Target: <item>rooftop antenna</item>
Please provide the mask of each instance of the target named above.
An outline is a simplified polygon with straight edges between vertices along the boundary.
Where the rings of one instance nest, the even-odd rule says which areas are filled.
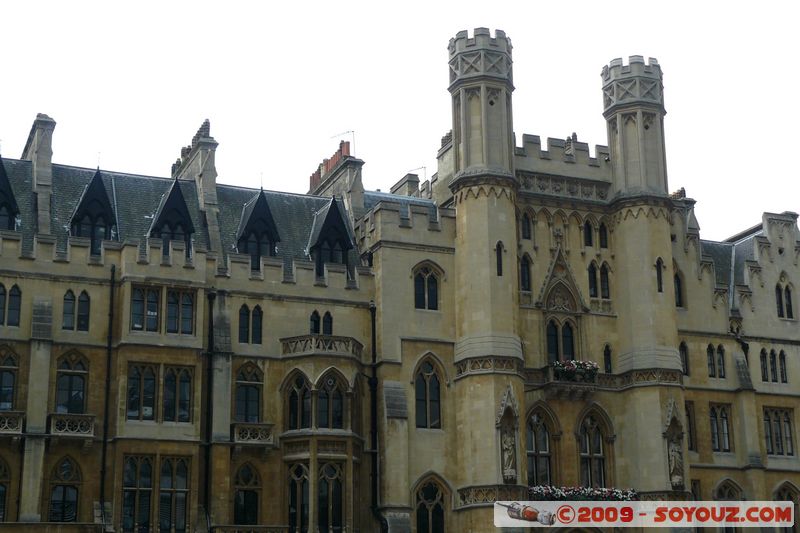
[[[263,172],[261,172],[260,175],[260,190],[263,191]]]
[[[426,167],[424,166],[423,166],[407,171],[407,173],[411,173],[414,172],[418,170],[423,170],[423,180],[427,180],[427,174]]]
[[[98,171],[100,166],[101,153],[99,150],[97,153],[97,165]]]
[[[341,137],[346,135],[350,135],[351,137],[351,156],[352,154],[355,158],[355,131],[353,130],[349,130],[342,132],[331,137],[330,138],[332,139]]]

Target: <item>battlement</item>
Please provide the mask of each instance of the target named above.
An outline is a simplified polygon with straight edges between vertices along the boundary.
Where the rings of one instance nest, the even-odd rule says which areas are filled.
[[[656,58],[648,58],[648,62],[646,63],[643,56],[636,55],[628,57],[628,65],[623,64],[623,58],[615,58],[608,65],[603,67],[601,75],[605,84],[615,80],[634,77],[644,77],[661,80],[662,78],[662,72],[659,64]]]
[[[505,52],[510,55],[512,50],[511,40],[508,38],[503,30],[495,30],[495,37],[491,37],[491,31],[487,28],[475,28],[473,32],[473,37],[469,37],[468,30],[463,30],[458,32],[455,38],[451,38],[449,42],[448,48],[451,58],[460,53],[480,49],[493,49],[499,51]]]

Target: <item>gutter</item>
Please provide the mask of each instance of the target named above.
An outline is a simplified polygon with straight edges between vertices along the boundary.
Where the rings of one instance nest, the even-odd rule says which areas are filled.
[[[371,318],[371,375],[369,379],[370,401],[370,421],[371,463],[371,512],[380,525],[380,532],[388,533],[388,523],[385,517],[379,511],[378,493],[380,472],[379,465],[379,456],[377,402],[377,390],[378,386],[377,369],[376,319],[376,313],[377,309],[374,301],[370,301],[369,309]]]
[[[204,448],[204,503],[207,531],[212,531],[210,508],[209,510],[211,485],[211,454],[213,395],[213,365],[214,343],[214,304],[216,296],[216,292],[210,291],[207,295],[209,307],[208,330],[207,337],[208,347],[206,353],[206,372],[207,378],[205,412],[201,414],[202,419],[206,421],[205,432],[205,438],[202,444]]]
[[[100,487],[100,503],[102,520],[104,527],[110,525],[113,520],[112,517],[107,517],[105,510],[105,488],[107,469],[106,465],[107,459],[107,455],[109,424],[111,373],[112,351],[114,312],[114,298],[116,278],[116,265],[111,265],[109,297],[108,328],[106,350],[106,380],[105,384],[103,434],[101,454]]]

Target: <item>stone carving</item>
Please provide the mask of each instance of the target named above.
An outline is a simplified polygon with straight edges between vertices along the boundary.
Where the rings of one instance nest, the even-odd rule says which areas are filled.
[[[487,357],[483,358],[475,358],[459,361],[456,365],[456,380],[468,374],[491,373],[508,373],[515,374],[521,372],[521,364],[517,359],[506,357]]]
[[[683,434],[682,427],[678,417],[678,409],[674,398],[670,397],[667,406],[667,421],[666,428],[663,435],[667,442],[667,459],[669,479],[673,490],[682,490],[684,486]]]
[[[515,430],[510,422],[502,426],[501,433],[501,445],[503,476],[503,480],[507,483],[516,483],[517,476],[516,461],[516,437]]]
[[[519,410],[517,401],[514,395],[512,387],[509,385],[504,393],[503,397],[501,400],[496,419],[496,426],[500,427],[507,410],[510,410],[512,416],[515,422],[519,416]]]
[[[552,290],[547,304],[547,309],[554,311],[558,311],[571,312],[575,310],[574,300],[565,288],[561,284]]]

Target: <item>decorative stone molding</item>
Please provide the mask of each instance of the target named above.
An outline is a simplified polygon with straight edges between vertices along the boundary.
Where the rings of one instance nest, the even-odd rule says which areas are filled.
[[[282,353],[285,356],[301,356],[318,354],[333,355],[361,358],[363,350],[363,345],[355,339],[349,337],[326,335],[312,335],[314,334],[281,339]]]
[[[50,414],[50,432],[53,435],[66,436],[92,437],[94,436],[95,415],[87,414]]]
[[[502,420],[507,408],[510,408],[513,414],[514,418],[518,420],[519,416],[519,410],[518,403],[512,388],[509,384],[504,393],[497,411],[496,420],[496,426],[500,427]]]
[[[496,373],[521,375],[522,371],[522,362],[515,358],[503,357],[486,357],[482,358],[472,358],[463,360],[456,363],[456,372],[455,381],[468,375],[477,374],[489,374]]]
[[[456,505],[458,508],[469,507],[486,507],[493,506],[495,501],[523,500],[527,499],[527,487],[516,485],[482,485],[480,486],[471,486],[458,489]]]
[[[549,366],[542,368],[525,368],[523,371],[526,387],[546,389],[546,393],[556,398],[577,399],[588,398],[591,392],[598,390],[621,390],[636,386],[665,385],[680,385],[682,375],[681,370],[661,369],[635,370],[620,374],[597,373],[595,383],[565,382],[555,381]]]
[[[0,413],[0,435],[17,435],[21,434],[24,421],[24,413],[15,411],[4,411]]]
[[[587,201],[606,202],[609,196],[610,184],[597,181],[589,181],[584,179],[518,172],[517,176],[520,183],[522,194],[544,195],[553,197]]]
[[[272,445],[274,444],[273,424],[265,423],[233,423],[232,426],[233,439],[236,444],[243,444]]]

